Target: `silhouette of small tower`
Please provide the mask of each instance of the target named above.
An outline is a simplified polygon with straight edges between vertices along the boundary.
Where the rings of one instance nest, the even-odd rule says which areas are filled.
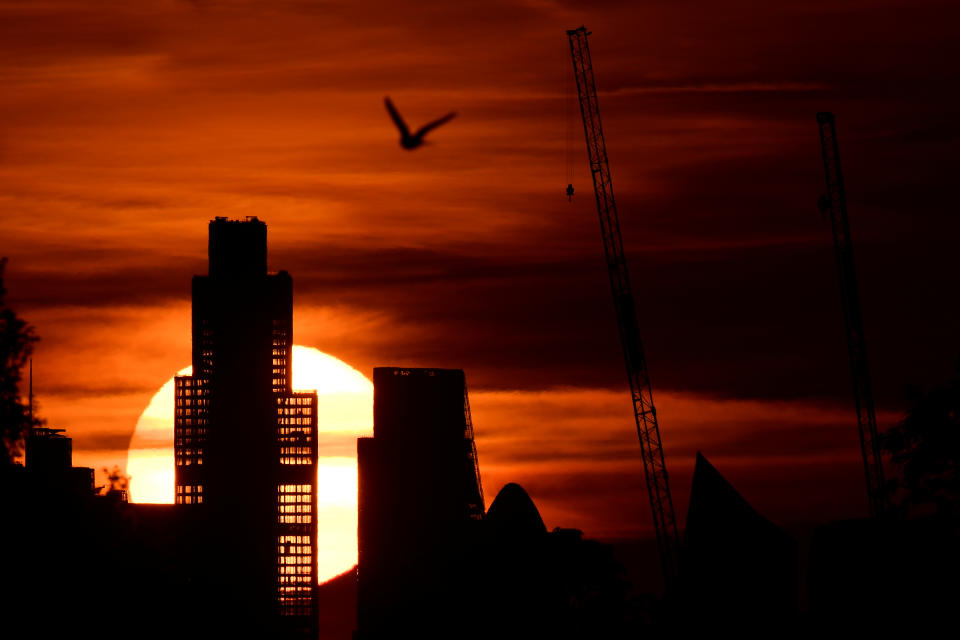
[[[253,216],[240,222],[219,217],[209,223],[209,274],[194,276],[192,286],[192,375],[175,378],[175,497],[177,505],[204,523],[193,531],[203,531],[197,570],[212,587],[240,595],[244,610],[235,612],[274,634],[283,636],[316,635],[317,540],[316,503],[317,439],[316,392],[292,392],[292,280],[288,273],[267,274],[266,224]]]
[[[358,638],[392,637],[412,633],[417,637],[441,636],[446,631],[455,634],[456,629],[442,627],[472,606],[462,587],[474,577],[469,548],[485,512],[463,370],[374,368],[374,437],[358,439]]]

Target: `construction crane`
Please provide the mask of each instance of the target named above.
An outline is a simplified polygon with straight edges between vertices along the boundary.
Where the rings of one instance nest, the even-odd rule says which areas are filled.
[[[576,82],[608,271],[625,362],[628,376],[652,514],[665,582],[668,589],[673,585],[677,574],[679,540],[658,424],[644,352],[639,332],[635,305],[624,252],[600,117],[592,64],[587,38],[590,34],[585,27],[567,31],[570,45]]]
[[[845,192],[833,113],[822,112],[817,114],[825,171],[827,192],[820,197],[819,208],[825,217],[829,214],[833,235],[840,287],[858,428],[865,471],[870,517],[879,517],[887,511],[888,504],[878,438],[872,391],[868,368],[858,289],[854,266],[852,243],[847,213]]]

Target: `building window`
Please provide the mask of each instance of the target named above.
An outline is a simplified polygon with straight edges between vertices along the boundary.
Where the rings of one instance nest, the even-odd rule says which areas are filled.
[[[288,387],[287,383],[289,367],[288,361],[289,355],[289,340],[290,332],[288,327],[284,324],[274,319],[272,335],[272,341],[273,345],[272,354],[272,383],[274,392],[281,393],[288,391]]]
[[[316,439],[316,395],[312,393],[277,396],[277,436],[279,452],[279,460],[282,465],[313,465],[316,461],[315,443]]]
[[[175,447],[175,466],[180,467],[202,465],[209,420],[209,387],[207,379],[188,376],[177,376],[175,381],[174,441]]]
[[[280,613],[284,616],[310,616],[312,608],[312,594],[313,574],[315,562],[310,535],[280,535],[277,539],[277,596]]]
[[[203,484],[187,485],[178,485],[176,487],[176,504],[187,505],[203,503]]]
[[[311,484],[283,484],[278,486],[277,509],[278,524],[308,524],[312,522],[313,510],[313,488]]]

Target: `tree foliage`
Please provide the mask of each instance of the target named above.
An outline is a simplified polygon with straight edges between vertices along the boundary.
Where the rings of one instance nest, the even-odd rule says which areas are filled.
[[[907,513],[933,511],[942,516],[960,517],[960,476],[957,471],[960,466],[960,358],[953,379],[948,385],[925,392],[916,388],[908,389],[910,407],[904,419],[885,433],[881,441],[883,448],[891,454],[892,461],[898,468],[899,476],[890,481],[890,489],[898,507]]]
[[[107,480],[107,484],[102,490],[103,495],[118,497],[129,489],[129,482],[131,477],[123,472],[118,466],[114,466],[112,469],[104,467],[102,470]]]
[[[0,261],[0,427],[2,431],[3,449],[0,453],[0,464],[10,464],[22,449],[24,437],[30,425],[29,407],[22,401],[20,390],[22,372],[32,352],[33,346],[38,339],[31,326],[8,307],[5,300],[6,292],[3,277],[7,259],[3,257]]]

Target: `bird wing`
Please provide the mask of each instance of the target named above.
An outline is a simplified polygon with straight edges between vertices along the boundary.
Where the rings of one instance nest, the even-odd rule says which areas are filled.
[[[403,136],[409,136],[409,130],[406,124],[394,106],[389,97],[384,97],[385,105],[391,117]]]
[[[455,111],[448,114],[425,125],[416,132],[415,137],[421,137],[433,129],[449,121],[457,115]]]

